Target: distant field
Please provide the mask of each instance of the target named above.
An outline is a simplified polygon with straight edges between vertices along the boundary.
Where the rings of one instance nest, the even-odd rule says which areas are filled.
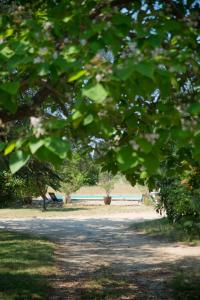
[[[99,215],[103,215],[107,216],[111,214],[118,215],[124,214],[127,215],[135,213],[148,212],[154,211],[152,207],[148,207],[142,204],[138,205],[133,204],[132,206],[94,206],[86,206],[73,204],[69,204],[64,207],[56,207],[58,208],[49,207],[44,213],[40,208],[6,209],[0,209],[0,219],[9,218],[59,218],[82,217],[94,217]]]

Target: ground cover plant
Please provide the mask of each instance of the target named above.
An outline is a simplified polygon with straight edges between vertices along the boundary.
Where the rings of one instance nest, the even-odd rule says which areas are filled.
[[[169,240],[169,241],[186,242],[191,242],[199,244],[200,242],[200,232],[199,228],[194,228],[197,230],[188,230],[187,223],[184,228],[184,224],[171,223],[166,217],[163,218],[155,220],[151,220],[139,223],[133,224],[131,226],[132,229],[137,230],[137,231],[148,235],[153,237],[157,237]]]

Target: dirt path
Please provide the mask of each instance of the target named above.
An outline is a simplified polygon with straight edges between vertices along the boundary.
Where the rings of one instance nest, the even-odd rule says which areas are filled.
[[[186,267],[193,261],[198,261],[200,257],[200,247],[191,247],[178,244],[172,244],[145,237],[136,233],[132,230],[128,229],[130,223],[159,217],[151,212],[134,214],[134,213],[126,215],[118,214],[108,216],[100,215],[93,218],[85,217],[75,217],[68,219],[52,219],[6,220],[0,221],[0,228],[5,228],[20,231],[30,232],[47,236],[59,243],[59,246],[56,252],[57,261],[60,271],[52,280],[55,288],[50,294],[48,299],[52,300],[71,299],[92,300],[99,299],[135,299],[139,300],[148,299],[171,299],[168,283],[171,277],[173,267],[178,268]]]

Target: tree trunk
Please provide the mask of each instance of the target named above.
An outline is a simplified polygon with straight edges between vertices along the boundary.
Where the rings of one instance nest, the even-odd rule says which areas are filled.
[[[70,203],[71,202],[71,198],[69,194],[65,194],[64,199],[64,204]]]
[[[46,211],[47,210],[46,203],[46,199],[47,201],[46,195],[47,189],[44,189],[43,186],[41,186],[39,179],[40,178],[37,178],[37,182],[40,193],[41,197],[42,195],[43,203],[43,211]]]
[[[32,203],[32,197],[31,196],[28,196],[24,197],[24,204],[27,205],[31,205]]]
[[[46,211],[47,210],[46,205],[46,195],[44,194],[42,195],[43,203],[43,211]]]

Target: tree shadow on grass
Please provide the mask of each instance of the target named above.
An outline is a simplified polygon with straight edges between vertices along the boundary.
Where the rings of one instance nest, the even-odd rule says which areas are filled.
[[[13,274],[11,274],[11,272],[6,273],[2,272],[4,273],[0,273],[0,299],[12,299],[19,300],[42,299],[46,299],[46,296],[48,293],[49,286],[47,284],[47,280],[48,280],[47,276],[35,274],[30,275],[27,273],[21,272]]]
[[[45,299],[49,289],[49,283],[47,274],[51,274],[54,264],[53,256],[54,244],[49,242],[45,239],[17,233],[0,231],[0,299],[16,299]]]

